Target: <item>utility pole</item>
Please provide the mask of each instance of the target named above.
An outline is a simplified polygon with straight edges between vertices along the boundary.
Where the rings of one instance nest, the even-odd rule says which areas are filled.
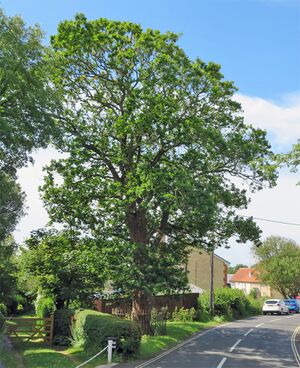
[[[213,247],[210,253],[210,312],[211,316],[214,316],[214,247]]]

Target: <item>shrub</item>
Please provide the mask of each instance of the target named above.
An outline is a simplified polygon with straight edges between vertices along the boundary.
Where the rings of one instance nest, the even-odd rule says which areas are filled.
[[[70,340],[71,332],[70,327],[71,323],[71,319],[73,315],[73,311],[69,309],[62,309],[58,310],[54,310],[54,329],[53,333],[54,337],[53,342],[55,345],[66,346],[70,345]]]
[[[49,296],[38,296],[38,297],[35,304],[36,314],[39,318],[43,318],[48,317],[54,312],[56,308],[55,305],[53,298]]]
[[[159,336],[166,335],[166,327],[167,313],[167,309],[168,308],[164,307],[159,310],[154,307],[151,311],[151,326],[153,333],[155,336]]]
[[[247,315],[251,314],[251,303],[242,290],[237,289],[225,288],[216,288],[214,294],[215,314],[218,316],[223,316],[229,319],[243,317]],[[205,314],[209,314],[209,292],[204,292],[199,298],[199,307],[201,311]]]
[[[188,322],[194,321],[198,319],[198,315],[196,310],[194,309],[196,308],[187,309],[183,308],[183,307],[178,310],[177,311],[177,306],[172,314],[172,321],[177,321]]]
[[[2,303],[0,303],[0,315],[5,316],[7,316],[7,310],[6,306]]]
[[[140,345],[141,335],[141,331],[137,324],[131,321],[121,319],[117,317],[91,310],[84,310],[76,312],[75,316],[75,322],[72,328],[73,345],[80,345],[84,348],[91,351],[99,351],[107,345],[107,338],[112,336],[117,338],[117,352],[126,356],[129,355],[133,355],[137,353]]]

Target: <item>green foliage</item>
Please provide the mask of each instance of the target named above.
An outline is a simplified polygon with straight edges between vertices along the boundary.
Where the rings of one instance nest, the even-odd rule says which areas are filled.
[[[238,264],[235,266],[228,267],[228,272],[229,274],[233,274],[237,272],[240,268],[248,268],[248,266],[243,264]]]
[[[50,135],[54,135],[53,114],[56,109],[58,100],[53,90],[53,84],[49,83],[49,70],[44,59],[45,48],[42,44],[42,33],[39,27],[26,27],[21,17],[7,17],[0,8],[0,43],[1,47],[0,60],[0,180],[0,241],[4,240],[14,229],[19,219],[23,214],[24,193],[22,193],[19,185],[16,181],[16,170],[31,161],[30,154],[34,148],[45,147],[49,140]]]
[[[165,335],[166,333],[166,326],[167,308],[162,308],[161,310],[155,309],[157,308],[152,308],[151,313],[151,320],[150,325],[151,323],[151,330],[153,331],[153,335],[155,336],[160,335]]]
[[[117,338],[117,352],[125,356],[137,354],[140,345],[141,335],[140,329],[134,322],[118,318],[111,315],[89,310],[84,310],[76,313],[75,318],[75,322],[72,330],[73,334],[73,343],[77,346],[81,344],[86,349],[93,351],[99,351],[107,345],[107,338],[112,336]]]
[[[6,316],[7,314],[7,310],[6,306],[2,303],[0,303],[0,313],[2,316]]]
[[[246,316],[254,313],[254,307],[252,308],[249,298],[246,297],[242,290],[237,289],[225,288],[216,288],[214,292],[214,298],[215,312],[216,316],[228,318],[228,319],[245,317]],[[209,311],[209,301],[210,299],[209,292],[205,292],[199,296],[199,306],[200,312],[204,314],[204,318],[207,318]]]
[[[174,321],[191,322],[197,320],[199,316],[198,315],[197,310],[196,312],[195,308],[187,309],[183,308],[183,307],[178,310],[177,311],[177,306],[175,310],[172,314],[172,316],[171,320]]]
[[[45,295],[53,295],[57,309],[67,307],[72,301],[77,303],[86,305],[89,297],[103,286],[103,269],[99,252],[95,242],[87,238],[80,238],[78,234],[70,231],[40,230],[32,233],[30,238],[26,240],[27,248],[22,248],[22,253],[19,260],[23,285],[32,291],[34,285],[36,294],[39,288]]]
[[[43,318],[48,317],[52,314],[53,314],[56,308],[55,309],[55,305],[53,297],[47,296],[41,296],[39,295],[36,301],[35,306],[36,310],[36,314],[39,318]]]
[[[46,48],[42,44],[43,33],[38,26],[26,27],[21,17],[7,17],[0,9],[0,42],[1,46],[0,63],[0,128],[1,132],[0,159],[0,171],[13,174],[17,168],[21,167],[29,161],[32,149],[46,146],[50,135],[53,131],[52,114],[55,98],[48,77],[48,69],[44,57]]]
[[[273,236],[269,236],[263,243],[261,247],[257,247],[253,246],[252,250],[258,262],[256,266],[259,272],[259,278],[264,282],[282,294],[285,298],[297,296],[300,292],[300,246],[292,240],[281,237]]]
[[[289,152],[285,154],[281,154],[277,155],[277,162],[283,166],[286,165],[290,168],[292,172],[297,172],[299,168],[300,162],[300,139],[298,139],[296,143],[292,146],[292,148]],[[297,183],[299,186],[300,182]]]
[[[20,185],[16,181],[14,176],[9,175],[5,173],[0,170],[0,189],[1,187],[0,196],[0,244],[11,234],[20,218],[23,214],[23,210],[24,194],[21,190]]]
[[[3,303],[8,306],[15,299],[17,291],[16,273],[17,269],[13,259],[14,252],[16,248],[16,245],[12,237],[8,237],[5,241],[0,241],[0,303]]]
[[[108,279],[112,280],[113,288],[131,296],[138,295],[137,290],[147,295],[181,290],[186,287],[187,278],[181,266],[186,260],[189,246],[204,246],[209,248],[226,244],[231,236],[236,235],[239,241],[258,240],[260,232],[253,220],[240,217],[234,211],[246,207],[249,200],[245,191],[236,185],[237,178],[247,181],[253,191],[275,182],[276,175],[271,160],[271,151],[264,131],[246,125],[241,116],[241,106],[232,98],[236,89],[233,83],[224,80],[219,65],[212,63],[206,64],[199,59],[192,61],[177,44],[178,36],[170,31],[164,34],[150,29],[145,31],[137,24],[100,19],[89,21],[80,13],[74,20],[62,22],[58,28],[58,34],[52,37],[49,58],[53,63],[52,80],[59,92],[65,109],[56,121],[61,134],[55,141],[56,147],[68,153],[69,157],[50,163],[42,193],[51,220],[64,223],[90,233],[96,238],[101,249]]]

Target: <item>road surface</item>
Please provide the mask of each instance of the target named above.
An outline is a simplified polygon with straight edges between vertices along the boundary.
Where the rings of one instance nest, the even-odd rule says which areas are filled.
[[[187,341],[180,346],[162,354],[158,357],[146,362],[136,365],[135,368],[252,368],[300,368],[300,357],[295,344],[295,337],[297,330],[300,325],[300,314],[295,315],[283,316],[272,315],[260,316],[240,320],[205,331]]]

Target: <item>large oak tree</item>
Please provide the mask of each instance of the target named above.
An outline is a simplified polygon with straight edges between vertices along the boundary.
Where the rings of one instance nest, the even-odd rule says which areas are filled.
[[[252,191],[262,189],[265,184],[274,184],[276,174],[270,162],[271,150],[264,131],[246,125],[241,115],[241,106],[232,98],[236,89],[232,83],[223,79],[219,65],[190,59],[177,44],[178,36],[172,32],[163,33],[149,29],[145,31],[137,24],[100,19],[89,22],[84,15],[76,15],[75,20],[61,22],[57,35],[52,37],[53,82],[60,91],[65,110],[56,120],[61,133],[55,143],[60,150],[68,153],[68,157],[51,163],[43,190],[43,197],[52,220],[66,223],[96,237],[101,245],[108,275],[115,287],[133,297],[133,317],[142,321],[149,294],[184,289],[187,278],[182,269],[190,246],[204,247],[226,244],[230,236],[236,235],[240,241],[259,239],[259,230],[251,219],[246,220],[236,215],[235,210],[246,207],[249,200],[245,188],[241,189],[241,182],[246,183]],[[149,333],[149,323],[144,328]]]

